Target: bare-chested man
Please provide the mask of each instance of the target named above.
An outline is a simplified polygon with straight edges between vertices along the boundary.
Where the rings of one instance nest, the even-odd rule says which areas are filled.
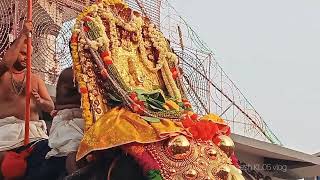
[[[20,35],[12,44],[5,54],[0,64],[0,143],[0,162],[2,165],[3,156],[6,151],[11,151],[20,152],[23,148],[24,131],[25,109],[25,100],[26,94],[25,90],[26,78],[26,65],[27,47],[26,40],[28,35],[32,30],[32,22],[26,22]],[[54,108],[53,102],[42,79],[38,76],[34,74],[31,74],[31,85],[32,93],[30,105],[31,116],[30,129],[30,143],[34,148],[35,152],[42,156],[37,146],[41,146],[45,147],[47,143],[46,141],[39,141],[48,138],[44,121],[40,121],[38,112],[41,110],[47,112],[51,112]],[[28,162],[28,168],[33,166]],[[33,160],[34,163],[37,160]]]

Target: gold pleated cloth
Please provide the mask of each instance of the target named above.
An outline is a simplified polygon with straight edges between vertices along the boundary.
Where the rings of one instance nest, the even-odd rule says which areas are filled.
[[[77,160],[81,159],[88,154],[93,151],[99,150],[103,150],[134,142],[141,143],[150,143],[160,141],[169,137],[174,136],[178,134],[187,134],[181,123],[163,119],[158,122],[152,123],[148,122],[143,119],[137,114],[130,111],[124,108],[119,108],[119,107],[110,110],[99,119],[89,130],[85,132],[84,136],[79,146],[77,154]]]

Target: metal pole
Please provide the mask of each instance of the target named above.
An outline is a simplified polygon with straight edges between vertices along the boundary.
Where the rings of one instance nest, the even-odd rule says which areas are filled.
[[[27,39],[27,65],[26,84],[26,95],[25,114],[25,132],[24,145],[30,144],[29,143],[29,132],[30,114],[30,105],[31,87],[31,47],[32,43],[31,32],[30,32]],[[28,0],[28,8],[27,21],[30,22],[32,21],[32,0]]]

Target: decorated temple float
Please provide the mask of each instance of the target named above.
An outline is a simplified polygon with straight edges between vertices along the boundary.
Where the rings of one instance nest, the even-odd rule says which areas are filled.
[[[240,180],[244,179],[239,168],[234,152],[234,144],[230,137],[230,128],[219,116],[211,114],[201,117],[193,112],[192,106],[186,97],[180,76],[183,73],[179,67],[179,60],[170,47],[169,43],[155,25],[146,17],[137,12],[132,10],[123,2],[119,0],[106,0],[89,6],[77,18],[71,39],[72,56],[75,79],[78,83],[82,98],[83,116],[85,120],[85,132],[77,154],[77,160],[85,158],[97,151],[112,149],[118,147],[136,161],[143,171],[147,179],[204,179],[208,180],[229,179]],[[112,168],[108,169],[108,180],[112,172]]]

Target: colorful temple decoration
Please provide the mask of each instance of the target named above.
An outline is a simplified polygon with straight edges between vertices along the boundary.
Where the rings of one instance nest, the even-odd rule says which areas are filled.
[[[120,0],[101,1],[87,8],[78,16],[73,31],[71,42],[74,72],[76,80],[79,85],[79,90],[82,94],[82,105],[86,131],[77,154],[77,159],[81,159],[93,151],[109,149],[115,147],[120,147],[126,152],[135,158],[143,169],[148,179],[229,179],[240,180],[244,179],[234,154],[234,144],[230,137],[230,128],[220,117],[213,114],[200,117],[192,111],[192,107],[181,88],[181,74],[179,66],[179,60],[170,47],[169,43],[162,34],[148,18],[133,10]]]

